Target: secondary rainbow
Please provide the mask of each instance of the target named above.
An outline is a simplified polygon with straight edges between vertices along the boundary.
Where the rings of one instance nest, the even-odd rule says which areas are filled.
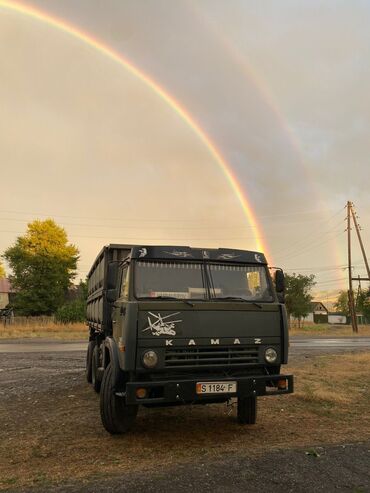
[[[219,47],[234,63],[249,83],[252,84],[257,93],[261,96],[261,100],[265,103],[271,114],[283,131],[291,148],[295,154],[296,160],[311,187],[313,195],[313,202],[321,203],[325,201],[314,184],[309,166],[304,160],[300,143],[297,137],[280,108],[277,100],[266,83],[267,82],[263,79],[236,45],[232,43],[223,30],[214,20],[200,4],[194,0],[188,0],[187,5],[206,31],[219,43]],[[338,266],[342,265],[344,252],[340,248],[335,236],[332,240],[332,247]],[[330,219],[329,214],[323,210],[323,215]],[[286,250],[285,253],[277,256],[286,259]],[[339,281],[342,273],[338,272],[337,276]],[[299,245],[305,245],[304,242]]]
[[[230,166],[215,145],[189,112],[171,95],[143,71],[134,65],[128,58],[123,56],[110,47],[91,35],[60,19],[23,3],[0,0],[0,7],[27,16],[56,28],[78,39],[94,48],[103,55],[122,66],[153,90],[161,98],[182,118],[201,140],[206,146],[211,154],[222,170],[227,180],[231,186],[243,210],[253,232],[257,249],[264,252],[271,262],[271,258],[266,244],[263,238],[263,233],[251,206]]]

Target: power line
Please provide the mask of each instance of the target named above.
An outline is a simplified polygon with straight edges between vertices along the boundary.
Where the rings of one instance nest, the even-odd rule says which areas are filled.
[[[221,225],[217,227],[201,226],[178,226],[174,227],[152,226],[145,226],[145,229],[152,229],[159,230],[157,229],[182,230],[191,230],[195,229],[204,230],[223,230],[227,229],[236,230],[245,229],[245,228]],[[62,221],[61,225],[64,226],[92,227],[97,228],[118,229],[123,230],[130,228],[131,229],[139,229],[144,227],[142,226],[122,226],[102,224],[78,223],[71,223]],[[0,216],[0,220],[6,221],[19,222],[25,223],[30,222],[26,219],[8,218],[1,218]],[[261,238],[263,237],[258,237],[254,236],[254,238]],[[251,225],[249,229],[253,229]]]
[[[338,236],[343,234],[343,231],[337,231],[335,235],[330,237],[323,240],[316,240],[305,248],[302,249],[295,254],[291,254],[295,252],[294,251],[290,252],[288,252],[283,256],[288,257],[289,257],[289,259],[298,257],[312,250],[317,248],[322,245],[338,237]],[[331,232],[333,231],[328,231],[325,235]],[[281,254],[278,258],[282,258]]]
[[[344,277],[343,278],[327,280],[323,281],[320,281],[316,282],[316,285],[320,285],[333,283],[337,283],[341,281],[344,281],[348,278]]]
[[[45,217],[59,217],[81,219],[96,219],[98,218],[95,216],[87,216],[67,215],[51,213],[46,214],[40,212],[22,211],[16,210],[0,209],[0,213],[6,213],[28,215],[38,216]],[[322,210],[313,210],[309,211],[291,212],[265,215],[258,215],[259,219],[269,218],[284,217],[297,216],[311,214],[322,214]],[[150,218],[144,218],[142,219],[126,219],[125,222],[133,222],[137,223],[138,221],[147,222],[177,222],[181,221],[186,222],[191,222],[194,220],[187,218],[178,218],[174,219],[164,218],[158,218],[154,219]],[[110,216],[108,217],[99,217],[98,219],[107,220],[118,221],[122,222],[122,218],[115,217]],[[335,213],[332,217],[334,217],[342,211],[340,210]],[[203,220],[208,222],[208,219]]]
[[[143,241],[168,241],[168,238],[161,237],[159,238],[153,238],[147,237],[141,238],[137,236],[131,236],[133,237],[126,236],[122,237],[102,236],[78,235],[69,232],[69,237],[92,239],[104,239],[109,242],[116,241],[136,240]],[[259,238],[261,239],[263,237],[252,236],[248,237],[234,237],[212,238],[208,237],[198,238],[190,238],[188,237],[184,238],[180,238],[174,237],[173,240],[178,241],[222,241],[245,240],[253,240]],[[10,231],[2,230],[1,233],[5,233],[24,234],[24,231]]]
[[[288,271],[307,271],[324,272],[334,270],[347,270],[349,265],[345,264],[334,266],[336,265],[311,267],[304,267],[286,268],[283,270]],[[358,267],[362,264],[360,261],[356,261],[351,265],[354,267]]]
[[[328,218],[321,221],[321,225],[316,229],[312,232],[309,233],[302,238],[302,237],[288,247],[288,253],[285,248],[285,250],[281,250],[274,254],[279,257],[280,254],[289,255],[289,252],[294,252],[296,249],[306,245],[307,243],[307,239],[310,239],[314,235],[319,233],[326,234],[332,230],[322,233],[321,227],[331,221],[337,216],[343,212],[343,209],[341,209]],[[334,228],[337,228],[341,223],[342,225],[342,220],[335,224]]]

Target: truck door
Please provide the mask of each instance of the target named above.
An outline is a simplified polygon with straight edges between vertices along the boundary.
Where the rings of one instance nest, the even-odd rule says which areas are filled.
[[[129,271],[128,264],[125,264],[122,268],[121,275],[118,276],[118,282],[120,283],[118,287],[118,297],[113,309],[112,314],[113,336],[117,343],[119,339],[123,334],[125,318],[126,314],[126,307],[128,299],[129,281]]]

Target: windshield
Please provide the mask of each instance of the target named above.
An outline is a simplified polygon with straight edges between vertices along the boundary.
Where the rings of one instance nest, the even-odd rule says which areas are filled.
[[[135,293],[137,298],[149,298],[206,299],[207,297],[205,284],[203,280],[203,269],[202,264],[189,262],[150,262],[140,261],[136,263],[135,284]]]
[[[214,298],[242,298],[251,301],[273,301],[271,289],[269,285],[265,267],[261,266],[220,265],[210,264],[209,268],[211,287],[211,296]]]
[[[204,300],[208,299],[208,284],[211,298],[216,299],[236,299],[250,301],[273,301],[273,298],[267,275],[265,266],[254,266],[219,264],[206,264],[190,262],[138,261],[136,265],[135,276],[135,294],[137,298],[178,299],[199,299]],[[205,279],[205,268],[207,272],[207,283]]]

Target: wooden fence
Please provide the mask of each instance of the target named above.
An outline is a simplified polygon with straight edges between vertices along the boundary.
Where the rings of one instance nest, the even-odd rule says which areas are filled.
[[[15,316],[10,314],[10,315],[1,317],[2,319],[1,321],[4,326],[12,325],[16,326],[20,326],[35,327],[44,328],[56,323],[55,316]]]

